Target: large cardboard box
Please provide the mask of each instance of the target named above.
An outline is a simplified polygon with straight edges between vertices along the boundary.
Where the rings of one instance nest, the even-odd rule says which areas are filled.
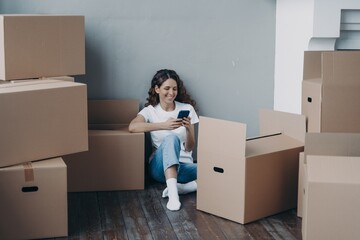
[[[46,160],[26,163],[22,165],[0,168],[0,190],[1,194],[0,203],[0,239],[31,239],[59,237],[68,235],[68,221],[66,171],[66,166],[60,157]]]
[[[271,215],[296,207],[297,201],[298,172],[299,154],[304,148],[305,116],[265,109],[260,111],[260,136],[256,138],[246,139],[246,124],[205,117],[201,116],[199,126],[198,155],[198,176],[197,209],[244,224]]]
[[[26,79],[29,78],[85,74],[85,39],[84,16],[39,14],[35,15],[23,14],[8,14],[4,15],[0,15],[0,80]]]
[[[87,89],[85,84],[56,80],[47,80],[37,80],[13,83],[9,82],[1,82],[0,87],[0,110],[1,116],[0,133],[0,167],[8,166],[26,162],[40,160],[88,150],[87,111]]]
[[[88,102],[89,108],[89,151],[70,155],[63,157],[68,167],[68,192],[96,191],[127,190],[144,189],[145,182],[144,141],[144,133],[129,133],[128,129],[128,125],[132,119],[136,116],[139,110],[139,102],[136,100],[91,100]]]
[[[358,239],[360,235],[360,230],[358,220],[360,217],[360,149],[360,134],[352,133],[309,133],[306,135],[305,148],[305,184],[302,226],[302,234],[304,240],[317,240]]]
[[[360,51],[306,51],[304,55],[304,69],[302,87],[302,114],[307,117],[308,125],[308,132],[360,132]]]

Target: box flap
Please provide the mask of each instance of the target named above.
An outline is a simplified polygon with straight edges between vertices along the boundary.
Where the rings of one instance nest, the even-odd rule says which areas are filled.
[[[288,136],[287,135],[279,134],[280,135],[276,135],[258,138],[251,139],[246,141],[246,158],[250,157],[282,151],[295,148],[302,147],[304,146],[303,142]]]
[[[306,117],[303,115],[284,112],[267,109],[260,109],[259,112],[260,134],[263,135],[267,135],[277,133],[281,133],[289,136],[303,142],[305,141],[306,123]]]
[[[127,99],[129,100],[88,100],[88,114],[89,124],[129,124],[132,119],[135,118],[139,111],[139,101],[137,100]]]
[[[322,71],[321,64],[321,56],[322,52],[320,51],[305,51],[304,54],[304,60],[303,73],[303,77],[304,81],[306,79],[321,78],[322,76],[322,74],[321,69]]]
[[[200,116],[199,131],[199,143],[202,142],[200,148],[204,146],[204,150],[218,154],[227,158],[233,158],[234,151],[236,150],[236,154],[240,155],[245,156],[245,150],[246,128],[246,124],[231,121],[223,120]]]
[[[305,146],[305,156],[312,155],[337,156],[360,156],[360,133],[306,133]]]
[[[326,182],[330,183],[359,184],[360,182],[360,157],[329,156],[307,156],[307,175],[308,182]]]

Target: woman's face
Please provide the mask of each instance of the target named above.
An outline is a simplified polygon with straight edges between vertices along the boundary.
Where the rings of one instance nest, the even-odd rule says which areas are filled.
[[[173,103],[176,97],[178,92],[178,88],[177,83],[175,80],[170,78],[164,82],[163,83],[160,87],[156,86],[155,89],[156,92],[159,96],[160,103],[170,104]]]

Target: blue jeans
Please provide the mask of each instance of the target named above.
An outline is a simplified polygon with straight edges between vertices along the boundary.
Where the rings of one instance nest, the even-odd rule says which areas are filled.
[[[163,141],[159,147],[155,152],[149,165],[149,171],[152,178],[159,182],[164,183],[166,182],[164,171],[168,168],[175,165],[177,166],[177,181],[180,183],[186,183],[197,179],[197,165],[194,163],[183,163],[179,162],[180,153],[181,147],[181,142],[178,136],[172,134],[166,137],[165,137]]]

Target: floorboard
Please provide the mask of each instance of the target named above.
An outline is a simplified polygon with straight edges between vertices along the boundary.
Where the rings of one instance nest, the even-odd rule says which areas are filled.
[[[166,207],[167,200],[160,197],[165,184],[151,182],[146,185],[146,190],[73,193],[68,193],[69,236],[55,239],[69,239],[80,240],[87,239],[116,240],[149,239],[153,240],[174,239],[184,240],[191,239],[204,239],[208,240],[217,239],[272,240],[272,239],[301,240],[301,218],[298,218],[294,209],[244,225],[201,211],[196,209],[196,193],[179,196],[182,204],[180,211],[168,211]]]

